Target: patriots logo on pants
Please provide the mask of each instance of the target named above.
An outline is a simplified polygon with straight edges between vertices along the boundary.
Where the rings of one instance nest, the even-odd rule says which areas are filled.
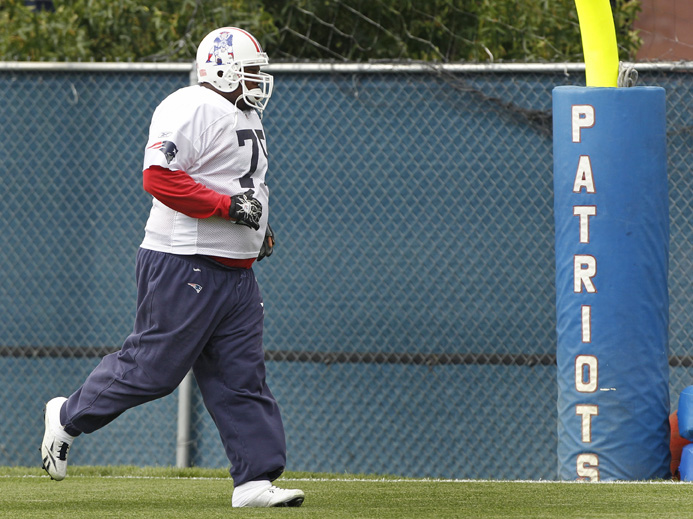
[[[203,287],[201,285],[194,283],[188,283],[186,284],[190,286],[199,294]]]
[[[159,141],[148,147],[148,149],[159,149],[164,155],[168,164],[174,159],[178,151],[178,149],[174,142],[170,141]]]

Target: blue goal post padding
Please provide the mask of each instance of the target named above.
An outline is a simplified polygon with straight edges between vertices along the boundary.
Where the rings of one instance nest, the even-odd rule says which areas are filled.
[[[564,480],[634,480],[669,477],[668,301],[669,205],[666,166],[665,90],[659,87],[599,88],[567,86],[553,89],[554,191],[556,278],[558,410],[558,478]]]
[[[678,411],[678,421],[679,435],[684,438],[690,441],[693,441],[693,386],[688,386],[679,394]]]

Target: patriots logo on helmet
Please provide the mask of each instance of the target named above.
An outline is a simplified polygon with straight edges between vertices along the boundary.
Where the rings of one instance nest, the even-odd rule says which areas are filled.
[[[174,159],[178,151],[178,149],[174,142],[165,140],[157,142],[150,146],[149,145],[149,149],[159,149],[164,155],[168,164]]]
[[[215,40],[213,50],[208,54],[207,63],[211,63],[213,56],[215,65],[222,65],[228,63],[229,59],[232,62],[234,58],[233,45],[233,35],[229,32],[221,32]]]

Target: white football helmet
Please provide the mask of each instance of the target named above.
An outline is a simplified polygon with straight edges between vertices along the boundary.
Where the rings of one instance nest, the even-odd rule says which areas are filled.
[[[208,34],[199,45],[196,58],[197,75],[199,83],[209,83],[217,89],[226,93],[235,91],[241,85],[243,90],[240,96],[248,105],[262,113],[272,93],[273,85],[273,76],[266,73],[251,74],[245,71],[246,67],[268,65],[268,56],[262,49],[258,41],[249,33],[242,29],[234,27],[224,27],[215,30]],[[246,80],[257,83],[259,87],[250,89],[245,85]]]

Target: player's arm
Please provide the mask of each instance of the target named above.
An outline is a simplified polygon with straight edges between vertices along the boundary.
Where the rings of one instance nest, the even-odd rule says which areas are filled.
[[[197,182],[185,172],[180,170],[173,171],[156,165],[153,165],[143,171],[143,184],[144,190],[156,198],[166,206],[187,216],[195,218],[208,218],[214,216],[219,216],[230,220],[229,212],[231,201],[230,197],[219,193]]]
[[[275,235],[268,221],[264,239],[258,256],[257,261],[261,261],[263,258],[268,257],[272,255],[274,246],[276,242]]]
[[[143,171],[143,184],[144,190],[152,195],[169,208],[193,218],[209,218],[213,216],[218,216],[255,229],[259,229],[259,220],[262,213],[262,206],[252,195],[252,189],[238,195],[230,196],[219,193],[197,182],[185,172],[180,170],[170,170],[160,166],[152,165]]]

